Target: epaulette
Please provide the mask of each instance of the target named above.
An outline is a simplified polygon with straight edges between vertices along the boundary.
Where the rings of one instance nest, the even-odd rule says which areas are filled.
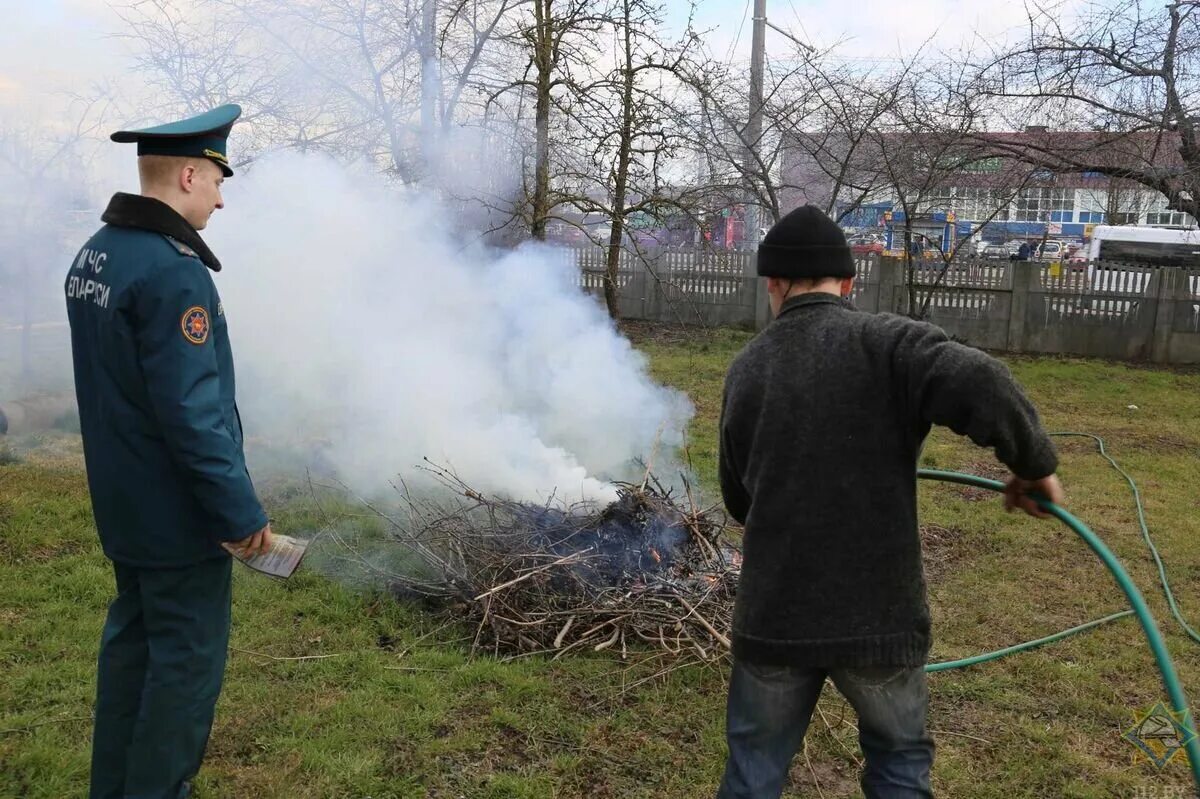
[[[160,234],[177,249],[180,254],[200,259],[199,254],[189,246],[174,238],[166,234]]]

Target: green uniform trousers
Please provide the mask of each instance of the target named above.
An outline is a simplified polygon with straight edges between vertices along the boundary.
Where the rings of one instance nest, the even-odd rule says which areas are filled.
[[[199,769],[208,740],[225,668],[230,626],[232,561],[227,556],[176,569],[141,569],[114,563],[118,594],[109,607],[99,652],[96,711],[92,755],[90,799],[179,799],[187,794],[187,783]]]

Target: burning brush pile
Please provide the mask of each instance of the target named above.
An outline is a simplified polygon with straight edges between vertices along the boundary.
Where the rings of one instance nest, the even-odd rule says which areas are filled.
[[[604,507],[539,505],[484,497],[445,471],[434,472],[460,499],[452,506],[407,498],[409,523],[393,522],[394,534],[419,561],[408,577],[391,576],[390,589],[399,597],[426,601],[458,618],[469,619],[475,627],[474,648],[501,654],[564,654],[585,649],[617,651],[626,656],[630,647],[657,649],[661,655],[679,660],[712,660],[728,653],[734,594],[740,567],[740,553],[723,535],[726,523],[721,515],[677,503],[671,492],[649,478],[641,484],[618,484],[618,498]]]

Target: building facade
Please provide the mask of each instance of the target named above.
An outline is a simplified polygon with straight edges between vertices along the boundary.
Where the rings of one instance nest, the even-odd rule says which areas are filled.
[[[949,145],[916,140],[906,134],[883,135],[866,153],[861,147],[853,163],[823,164],[801,138],[784,152],[782,181],[787,209],[803,204],[814,196],[838,196],[834,206],[844,227],[857,230],[876,228],[882,231],[905,222],[903,208],[907,206],[922,227],[922,235],[937,235],[947,250],[961,237],[971,236],[990,241],[1050,237],[1083,242],[1089,236],[1091,226],[1100,224],[1193,227],[1198,223],[1189,215],[1168,209],[1166,196],[1136,182],[1096,172],[1059,173],[1033,167],[1010,153],[1024,147],[1052,153],[1084,154],[1095,163],[1135,168],[1182,169],[1178,151],[1154,136],[1119,136],[1094,132],[1049,131],[1032,127],[1023,132],[980,135],[969,141]],[[835,186],[831,174],[846,175],[843,187]],[[892,159],[887,170],[878,167],[885,159]],[[933,232],[946,223],[946,234]],[[873,187],[865,195],[862,186]]]

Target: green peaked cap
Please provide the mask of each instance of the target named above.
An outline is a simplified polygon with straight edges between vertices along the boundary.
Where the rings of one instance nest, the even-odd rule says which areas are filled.
[[[227,157],[227,139],[234,123],[243,111],[237,104],[226,104],[193,117],[143,129],[117,131],[110,136],[112,141],[122,143],[137,142],[139,155],[157,155],[191,157],[206,157],[218,164],[226,177],[234,175]]]

